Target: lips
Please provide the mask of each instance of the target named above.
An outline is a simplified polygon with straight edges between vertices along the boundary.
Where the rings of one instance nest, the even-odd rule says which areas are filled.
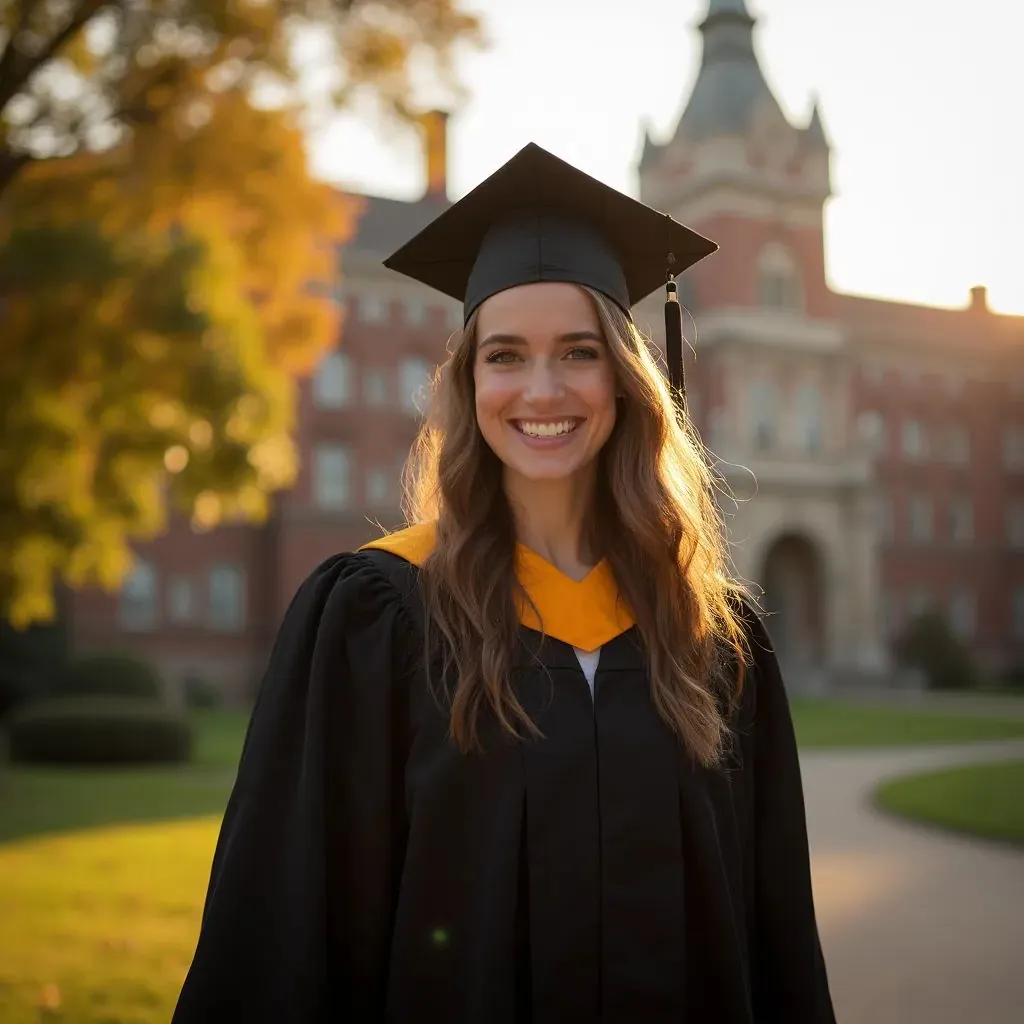
[[[510,421],[516,430],[527,437],[535,439],[552,439],[565,437],[574,432],[585,420],[581,417],[566,417],[556,420],[538,420],[516,419]]]

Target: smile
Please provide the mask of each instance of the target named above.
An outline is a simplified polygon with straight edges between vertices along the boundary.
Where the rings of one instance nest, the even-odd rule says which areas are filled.
[[[549,438],[560,437],[572,433],[578,426],[584,422],[584,418],[576,417],[570,417],[555,421],[511,420],[512,425],[521,433],[529,437],[538,438]]]

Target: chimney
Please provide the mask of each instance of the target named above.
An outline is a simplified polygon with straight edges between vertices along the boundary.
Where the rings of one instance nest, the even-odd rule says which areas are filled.
[[[447,126],[449,114],[445,111],[435,109],[427,112],[421,116],[420,120],[424,135],[427,182],[425,199],[447,200]]]
[[[986,312],[988,309],[987,296],[987,286],[979,285],[970,288],[970,309],[974,312]]]

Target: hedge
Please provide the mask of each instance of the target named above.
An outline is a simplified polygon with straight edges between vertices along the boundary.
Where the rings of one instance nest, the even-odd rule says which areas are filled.
[[[180,763],[188,760],[192,747],[192,731],[188,719],[183,715],[144,698],[89,696],[45,699],[22,707],[11,715],[8,727],[9,758],[15,763],[79,765]]]

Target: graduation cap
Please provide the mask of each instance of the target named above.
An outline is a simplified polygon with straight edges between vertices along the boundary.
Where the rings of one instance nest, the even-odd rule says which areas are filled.
[[[569,282],[594,288],[616,303],[628,317],[632,306],[660,287],[665,287],[666,353],[670,383],[680,406],[684,399],[681,315],[674,278],[719,247],[713,242],[672,219],[602,183],[536,145],[531,143],[384,261],[385,266],[463,302],[465,321],[489,297],[514,286],[543,281]]]

